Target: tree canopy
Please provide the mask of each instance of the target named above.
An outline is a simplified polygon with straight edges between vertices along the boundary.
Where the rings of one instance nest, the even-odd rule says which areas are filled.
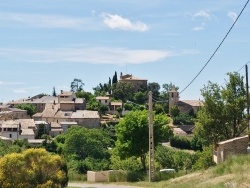
[[[122,100],[124,102],[128,100],[132,99],[133,94],[134,92],[134,88],[132,84],[131,83],[117,82],[117,83],[112,85],[112,87],[113,97],[118,100]]]
[[[214,83],[210,82],[201,91],[202,95],[204,98],[204,105],[198,113],[197,115],[196,132],[199,136],[211,143],[216,143],[220,141],[240,136],[247,127],[246,116],[244,112],[246,108],[246,91],[244,86],[243,77],[238,74],[239,73],[233,72],[235,73],[228,73],[229,80],[224,87]]]
[[[0,159],[0,187],[11,188],[16,187],[23,188],[46,187],[66,187],[68,182],[67,167],[65,161],[58,155],[52,155],[48,153],[45,149],[29,149],[21,153],[14,153],[6,155]]]
[[[83,83],[81,79],[79,79],[75,78],[71,83],[71,87],[70,85],[71,89],[71,91],[74,92],[78,92],[83,90],[84,83]]]
[[[16,106],[18,108],[23,110],[27,110],[27,114],[30,116],[32,116],[37,112],[36,107],[32,104],[27,103],[23,104],[20,104]]]
[[[108,168],[109,164],[109,159],[110,155],[108,151],[108,147],[110,147],[110,138],[109,133],[101,129],[88,129],[78,126],[76,127],[72,127],[64,134],[56,137],[57,142],[63,144],[62,148],[62,152],[65,156],[68,161],[74,161],[76,170],[81,173],[85,173],[89,170],[104,170]]]
[[[146,155],[149,149],[149,143],[148,120],[148,113],[147,109],[142,111],[133,111],[126,115],[116,126],[116,134],[117,136],[116,147],[120,156],[123,157],[131,157],[133,156],[141,158],[141,163],[144,170],[146,170]],[[163,140],[168,140],[173,133],[169,126],[167,125],[171,120],[166,116],[161,114],[154,116],[154,141],[156,145]]]

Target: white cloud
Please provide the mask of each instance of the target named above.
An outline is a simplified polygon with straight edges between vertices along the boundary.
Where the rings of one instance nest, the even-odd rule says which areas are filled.
[[[199,17],[209,19],[210,18],[210,14],[208,12],[204,11],[200,11],[196,13],[192,16],[195,17]]]
[[[204,27],[194,27],[193,30],[195,31],[199,31],[204,30]]]
[[[175,55],[177,54],[171,51],[155,50],[142,50],[144,49],[136,50],[132,50],[124,48],[109,48],[105,47],[87,48],[80,48],[79,46],[76,48],[66,48],[44,49],[39,50],[31,49],[18,49],[20,48],[12,49],[0,49],[0,58],[9,60],[7,61],[24,62],[28,62],[51,63],[59,63],[63,62],[72,63],[81,63],[104,64],[113,64],[117,65],[132,64],[140,64],[160,61],[161,60]],[[15,54],[15,57],[12,55]]]
[[[13,92],[16,93],[29,93],[30,91],[39,89],[42,87],[28,87],[26,88],[19,88],[13,89]]]
[[[20,24],[23,26],[33,27],[46,28],[82,28],[84,24],[85,25],[87,24],[88,20],[79,18],[69,17],[57,15],[50,15],[36,14],[16,13],[0,13],[0,22],[2,26],[7,25],[16,24]]]
[[[16,93],[28,93],[28,90],[24,89],[14,89],[13,92]]]
[[[147,25],[146,24],[139,21],[133,22],[128,19],[122,17],[118,15],[115,15],[104,13],[103,12],[102,16],[104,19],[103,21],[105,25],[106,25],[112,29],[118,29],[131,31],[135,31],[144,32],[148,30],[149,29]]]
[[[234,23],[237,18],[239,16],[234,12],[230,12],[226,15],[229,16],[233,21]]]
[[[26,83],[22,82],[10,82],[0,81],[0,85],[6,85],[4,86],[9,85],[22,85]]]

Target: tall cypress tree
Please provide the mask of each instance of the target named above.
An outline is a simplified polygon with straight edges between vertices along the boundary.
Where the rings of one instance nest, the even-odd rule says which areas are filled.
[[[53,87],[53,89],[52,96],[56,97],[57,95],[55,89],[55,87]]]
[[[117,73],[116,70],[112,80],[112,84],[113,84],[117,83],[118,79],[117,78]]]

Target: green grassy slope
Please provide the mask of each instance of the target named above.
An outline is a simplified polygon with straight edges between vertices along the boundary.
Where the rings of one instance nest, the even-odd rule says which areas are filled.
[[[188,174],[187,175],[165,181],[150,183],[144,182],[140,182],[136,183],[137,186],[148,187],[156,187],[179,188],[218,188],[227,187],[234,188],[239,187],[243,188],[246,187],[250,187],[250,155],[244,155],[240,156],[235,156],[229,159],[223,163],[209,169],[205,171],[201,171]]]

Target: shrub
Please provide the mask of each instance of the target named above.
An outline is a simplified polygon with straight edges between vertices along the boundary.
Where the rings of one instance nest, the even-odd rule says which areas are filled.
[[[170,140],[170,144],[173,148],[174,147],[182,149],[191,149],[191,144],[190,139],[186,138],[188,137],[180,136],[175,136],[177,135],[173,136]]]
[[[173,118],[173,124],[176,125],[194,125],[194,121],[193,117],[183,113],[180,113],[179,115]]]
[[[195,155],[187,152],[166,147],[162,146],[157,146],[155,154],[155,158],[158,163],[160,164],[161,168],[170,168],[174,169],[178,172],[180,170],[186,170],[191,169],[192,166],[195,162]]]
[[[111,173],[109,175],[109,182],[123,182],[127,181],[127,173],[124,171],[123,171],[119,170],[121,171],[111,171]]]
[[[197,160],[196,161],[193,167],[193,169],[197,170],[204,169],[208,169],[209,167],[214,165],[215,163],[213,161],[213,153],[211,145],[210,147],[205,147],[201,153],[200,151],[195,154],[197,156],[195,156]]]

